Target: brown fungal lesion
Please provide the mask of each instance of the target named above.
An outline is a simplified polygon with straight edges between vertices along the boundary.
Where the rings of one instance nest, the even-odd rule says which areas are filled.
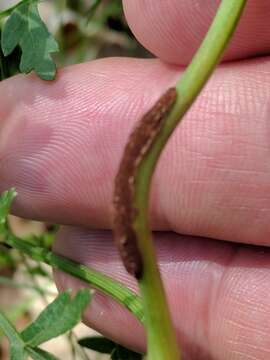
[[[134,207],[135,186],[136,176],[141,163],[145,156],[151,148],[161,131],[165,120],[172,108],[176,100],[177,93],[175,88],[170,88],[161,97],[152,108],[142,118],[131,134],[127,143],[115,182],[114,199],[113,197],[114,209],[114,232],[117,246],[121,257],[127,271],[138,279],[140,279],[143,273],[143,263],[141,254],[137,242],[137,235],[133,225],[137,215],[138,210]]]

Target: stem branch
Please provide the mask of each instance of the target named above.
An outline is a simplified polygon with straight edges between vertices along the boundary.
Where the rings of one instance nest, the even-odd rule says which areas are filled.
[[[137,295],[122,284],[111,278],[99,272],[66,258],[56,254],[42,247],[33,245],[28,242],[18,238],[7,230],[5,231],[4,238],[4,243],[26,254],[35,260],[43,262],[55,268],[86,282],[96,289],[111,297],[118,302],[123,305],[134,314],[134,315],[140,322],[144,322],[144,315],[141,300],[138,295]]]

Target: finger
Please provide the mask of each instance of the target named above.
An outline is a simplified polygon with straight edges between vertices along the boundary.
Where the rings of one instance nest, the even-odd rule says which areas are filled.
[[[139,41],[149,50],[158,57],[167,62],[175,64],[187,64],[191,59],[206,33],[220,4],[219,0],[192,1],[186,0],[175,0],[159,1],[151,0],[147,1],[141,0],[136,1],[130,0],[124,0],[123,3],[127,20],[131,29]],[[269,53],[270,49],[270,29],[268,25],[270,12],[270,4],[268,0],[249,0],[247,4],[245,12],[232,42],[226,54],[225,59],[228,60],[250,57]]]
[[[0,87],[0,97],[5,96],[5,102],[1,104],[0,163],[0,191],[15,186],[19,195],[15,203],[14,212],[18,215],[59,223],[85,225],[100,228],[110,228],[113,182],[128,135],[136,122],[166,88],[175,82],[179,69],[165,66],[156,61],[118,59],[101,61],[69,68],[60,73],[58,81],[48,84],[31,77],[19,77],[3,82]],[[153,181],[151,217],[156,229],[166,229],[182,233],[250,243],[269,244],[270,196],[269,130],[270,64],[268,58],[223,66],[216,73],[205,90],[175,133],[163,154]]]
[[[170,306],[179,341],[184,351],[185,359],[193,360],[225,360],[232,359],[236,360],[249,359],[264,360],[270,357],[270,324],[268,320],[270,315],[270,271],[269,267],[270,259],[269,249],[244,246],[195,238],[189,238],[167,233],[155,234],[160,264]],[[119,260],[109,232],[94,232],[83,230],[66,228],[62,233],[56,244],[56,251],[84,264],[95,268],[125,283],[130,287],[135,288],[134,281],[126,273]],[[144,334],[141,326],[125,310],[107,297],[96,294],[86,314],[85,323],[119,342],[140,350],[145,350]],[[61,289],[68,287],[75,289],[82,285],[76,280],[63,274],[58,274],[57,281]]]

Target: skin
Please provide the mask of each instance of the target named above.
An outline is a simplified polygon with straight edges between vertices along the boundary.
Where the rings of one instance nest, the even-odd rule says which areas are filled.
[[[190,360],[264,360],[270,358],[270,218],[270,60],[267,55],[270,51],[269,0],[250,0],[240,26],[224,59],[236,60],[221,65],[171,140],[163,155],[154,178],[151,202],[151,220],[155,235],[161,269],[184,358]],[[136,122],[168,87],[174,84],[185,64],[189,61],[211,20],[219,1],[185,1],[125,0],[124,5],[128,22],[138,39],[158,56],[174,65],[164,64],[159,60],[107,59],[70,67],[60,71],[56,83],[45,83],[33,76],[19,76],[0,83],[0,128],[0,191],[15,186],[19,194],[13,209],[14,214],[69,225],[63,227],[55,246],[56,251],[85,264],[90,265],[136,288],[135,282],[125,271],[116,252],[110,231],[111,219],[112,180],[116,173],[127,137]],[[102,295],[96,294],[85,316],[85,323],[122,343],[143,350],[145,345],[144,334],[140,325],[121,307]],[[63,274],[57,274],[56,278],[59,288],[71,287],[75,289],[83,284]]]

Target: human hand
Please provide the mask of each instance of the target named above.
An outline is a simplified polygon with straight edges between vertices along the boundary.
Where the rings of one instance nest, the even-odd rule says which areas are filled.
[[[265,57],[224,64],[217,70],[204,91],[173,136],[160,161],[153,183],[151,214],[153,228],[160,231],[155,233],[161,268],[175,324],[186,359],[268,359],[270,351],[269,323],[270,253],[266,247],[252,247],[244,244],[270,245],[270,199],[269,130],[270,60]],[[17,215],[71,225],[63,228],[55,247],[56,251],[104,272],[135,288],[135,283],[123,268],[115,249],[109,230],[111,226],[111,202],[113,181],[127,137],[137,120],[178,77],[181,69],[191,58],[202,38],[218,5],[218,1],[201,4],[174,0],[157,6],[153,1],[128,1],[124,3],[128,20],[141,42],[163,59],[176,65],[166,65],[157,60],[108,59],[71,67],[61,71],[56,82],[47,84],[32,76],[26,77],[20,76],[0,83],[0,94],[5,100],[0,106],[0,191],[15,186],[19,194],[13,210]],[[96,294],[86,316],[86,323],[121,342],[142,349],[144,342],[142,328],[130,315],[111,300]],[[267,53],[270,47],[270,30],[268,24],[270,5],[265,1],[257,2],[250,0],[249,5],[226,57],[231,60]],[[79,282],[62,274],[57,274],[59,287],[79,287]]]

